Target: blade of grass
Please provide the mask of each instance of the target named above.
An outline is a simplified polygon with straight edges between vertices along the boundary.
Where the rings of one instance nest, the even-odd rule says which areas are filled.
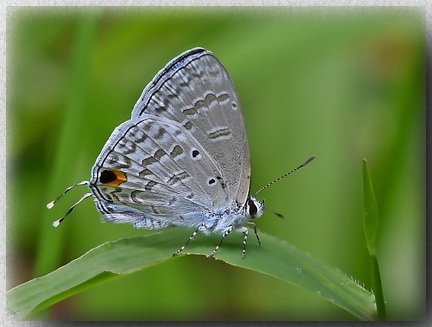
[[[377,311],[379,320],[386,320],[386,312],[385,303],[381,280],[379,266],[376,254],[376,240],[378,232],[379,222],[379,216],[378,209],[371,181],[368,172],[366,160],[363,160],[363,218],[365,235],[367,246],[371,261],[372,281],[372,286],[376,299]]]
[[[178,260],[170,255],[190,236],[190,230],[173,229],[149,235],[127,238],[103,244],[93,249],[62,267],[42,277],[34,279],[11,290],[7,293],[7,308],[15,318],[20,319],[30,314],[35,308],[41,309],[102,282],[169,260]],[[273,276],[287,282],[304,288],[339,306],[363,320],[369,320],[376,316],[375,298],[371,293],[340,271],[323,264],[309,255],[284,242],[267,235],[261,234],[262,247],[250,242],[245,260],[241,258],[241,245],[242,235],[234,235],[224,243],[215,258],[232,265]],[[220,239],[220,235],[211,235],[207,237],[198,235],[196,240],[189,245],[186,249],[189,254],[207,255],[211,252]]]

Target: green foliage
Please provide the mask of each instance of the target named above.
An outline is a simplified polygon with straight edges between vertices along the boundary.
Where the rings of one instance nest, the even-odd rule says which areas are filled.
[[[9,291],[8,296],[8,308],[15,318],[23,318],[33,310],[37,310],[53,304],[94,285],[162,262],[166,260],[172,260],[171,255],[188,236],[188,231],[173,229],[172,230],[145,236],[139,236],[106,243],[101,245],[46,276],[37,278]],[[240,243],[226,242],[221,249],[216,258],[234,266],[248,269],[270,275],[313,292],[357,316],[361,319],[370,320],[375,316],[374,296],[368,291],[337,269],[333,269],[321,263],[307,254],[286,243],[262,233],[261,238],[265,246],[249,245],[247,255],[243,260],[240,254]],[[220,236],[213,235],[209,238],[201,238],[191,243],[186,250],[189,254],[209,254],[214,248],[209,244],[216,244]]]
[[[366,241],[369,253],[371,255],[376,253],[376,241],[378,232],[379,218],[378,209],[375,197],[369,175],[367,168],[366,160],[364,160],[363,163],[363,218]]]
[[[363,159],[363,218],[366,242],[371,260],[372,286],[375,295],[378,314],[378,318],[382,320],[386,320],[386,313],[385,304],[378,261],[376,254],[376,242],[378,233],[379,219],[378,207],[367,167],[367,162]]]

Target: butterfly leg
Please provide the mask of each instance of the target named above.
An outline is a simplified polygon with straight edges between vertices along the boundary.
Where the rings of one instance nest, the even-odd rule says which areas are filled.
[[[258,234],[256,226],[254,226],[254,232],[256,236],[257,240],[259,244],[259,246],[261,246],[261,242],[259,237]]]
[[[242,227],[238,230],[240,231],[244,234],[243,245],[242,256],[242,260],[245,256],[246,252],[246,248],[248,237],[249,231],[246,227]]]
[[[211,254],[206,257],[213,257],[219,249],[225,237],[231,233],[234,229],[234,226],[229,226],[227,230],[225,230],[219,243],[212,252]]]
[[[195,237],[200,230],[201,229],[205,227],[205,226],[203,223],[199,228],[195,230],[189,238],[187,242],[176,251],[172,254],[173,257],[181,253],[192,240],[194,240]]]
[[[259,237],[257,229],[256,224],[252,222],[248,222],[248,225],[253,227],[256,238],[258,242],[259,246],[261,246],[261,242]]]

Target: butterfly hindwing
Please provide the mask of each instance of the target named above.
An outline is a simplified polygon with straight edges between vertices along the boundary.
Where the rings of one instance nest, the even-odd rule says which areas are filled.
[[[99,201],[104,200],[136,208],[145,213],[171,220],[176,220],[181,216],[196,212],[201,212],[206,208],[217,208],[229,203],[229,195],[217,165],[202,146],[190,133],[186,131],[177,123],[161,117],[144,115],[139,122],[128,121],[117,128],[106,144],[93,168],[93,179],[91,183],[98,186]]]

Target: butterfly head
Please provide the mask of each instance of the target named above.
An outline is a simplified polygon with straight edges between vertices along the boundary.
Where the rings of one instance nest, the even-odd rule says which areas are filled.
[[[250,219],[252,219],[259,218],[263,213],[265,207],[264,203],[258,201],[254,196],[250,196],[247,200],[245,206],[245,210]]]

